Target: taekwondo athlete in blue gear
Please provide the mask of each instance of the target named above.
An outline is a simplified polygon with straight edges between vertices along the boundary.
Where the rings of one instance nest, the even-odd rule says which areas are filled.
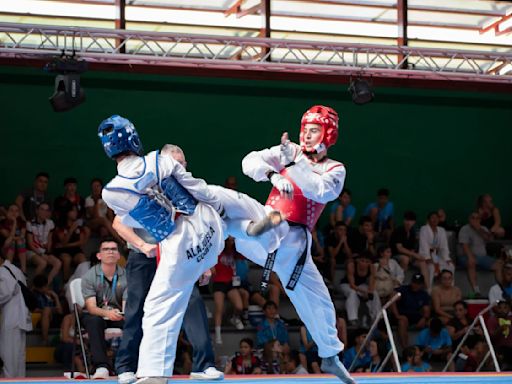
[[[148,384],[166,383],[166,378],[172,376],[177,342],[184,314],[195,283],[204,272],[215,265],[224,245],[224,224],[218,212],[222,212],[222,206],[218,198],[211,193],[203,180],[194,178],[178,162],[167,156],[160,156],[158,152],[151,152],[144,157],[140,140],[133,124],[127,119],[115,115],[101,122],[98,133],[106,154],[117,162],[118,175],[105,186],[102,197],[119,218],[119,224],[123,229],[119,234],[148,256],[155,251],[156,246],[147,243],[134,233],[133,228],[143,228],[157,240],[161,258],[144,305],[143,335],[140,347],[137,377],[141,378],[138,382]],[[190,193],[195,200],[192,206],[177,207],[174,202],[179,200],[175,189],[167,187],[171,176]]]

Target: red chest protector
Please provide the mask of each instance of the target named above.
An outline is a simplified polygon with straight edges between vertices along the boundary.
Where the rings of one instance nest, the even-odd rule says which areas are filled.
[[[319,203],[305,197],[300,189],[287,174],[287,169],[285,168],[279,173],[284,177],[291,182],[294,188],[293,199],[282,198],[278,189],[273,187],[266,202],[266,205],[270,206],[274,209],[279,211],[286,216],[288,221],[305,225],[311,232],[319,218],[326,204]]]

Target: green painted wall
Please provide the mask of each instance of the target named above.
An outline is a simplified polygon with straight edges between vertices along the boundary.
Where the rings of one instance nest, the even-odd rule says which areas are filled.
[[[0,124],[2,132],[2,161],[0,167],[3,183],[0,194],[0,202],[11,202],[20,190],[31,185],[33,175],[41,169],[51,173],[50,190],[53,197],[60,193],[63,178],[71,174],[79,178],[81,194],[88,194],[88,182],[94,175],[108,179],[114,175],[115,165],[105,157],[96,137],[96,128],[102,119],[115,113],[128,117],[137,127],[147,150],[155,149],[168,142],[179,144],[187,152],[190,171],[212,183],[222,183],[226,176],[233,174],[239,178],[240,189],[262,200],[269,191],[269,183],[256,183],[241,174],[241,158],[249,151],[277,144],[282,131],[288,130],[292,138],[297,139],[300,116],[310,105],[319,103],[333,106],[340,115],[341,134],[339,143],[330,151],[330,156],[345,163],[348,173],[346,185],[353,191],[355,204],[359,212],[374,197],[376,189],[383,186],[389,187],[398,212],[411,208],[423,217],[431,208],[446,207],[449,216],[464,221],[478,194],[490,191],[501,210],[506,224],[510,224],[512,211],[509,148],[512,142],[510,124],[512,96],[507,94],[471,93],[417,89],[376,89],[376,102],[358,107],[351,102],[345,85],[262,81],[88,72],[81,78],[87,97],[86,103],[69,112],[54,114],[47,100],[53,91],[54,77],[38,69],[0,67]]]

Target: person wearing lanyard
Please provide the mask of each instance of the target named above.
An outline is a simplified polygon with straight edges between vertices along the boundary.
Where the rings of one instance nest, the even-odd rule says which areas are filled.
[[[107,239],[100,243],[99,251],[96,255],[100,263],[89,269],[82,279],[81,287],[85,302],[85,310],[82,317],[82,323],[89,336],[90,348],[93,364],[96,370],[93,379],[107,378],[110,374],[111,367],[107,355],[107,347],[104,334],[106,328],[123,328],[123,309],[125,305],[127,293],[127,282],[124,268],[117,265],[120,256],[117,243],[113,240]]]

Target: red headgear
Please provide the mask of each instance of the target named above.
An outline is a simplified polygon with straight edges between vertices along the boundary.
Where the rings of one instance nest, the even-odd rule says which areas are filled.
[[[338,115],[334,109],[320,105],[316,105],[307,110],[302,117],[301,121],[300,142],[302,150],[305,151],[304,134],[304,126],[309,123],[322,125],[322,136],[320,142],[315,147],[315,151],[318,153],[323,151],[336,143],[338,136]]]

